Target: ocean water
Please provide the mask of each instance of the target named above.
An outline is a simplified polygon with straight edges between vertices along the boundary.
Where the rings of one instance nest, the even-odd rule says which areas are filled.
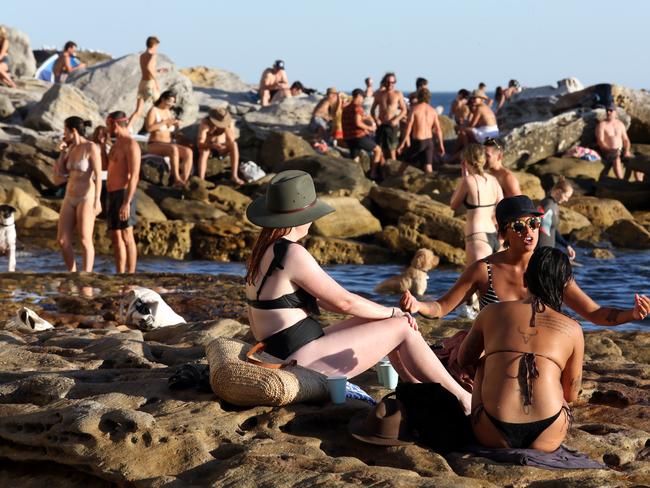
[[[589,257],[586,249],[577,249],[577,260],[582,266],[573,268],[580,287],[597,302],[601,304],[625,309],[633,306],[635,293],[650,294],[650,251],[633,251],[613,250],[616,258],[612,260],[599,260]],[[397,295],[378,295],[374,293],[374,287],[385,278],[399,274],[404,269],[402,265],[387,264],[383,265],[335,265],[325,267],[326,271],[347,289],[389,306],[396,305],[399,299]],[[179,261],[167,258],[141,257],[138,262],[138,271],[142,272],[220,274],[244,275],[244,263],[222,263],[210,261],[192,260]],[[65,271],[61,256],[58,252],[36,249],[21,252],[18,257],[17,271],[44,273]],[[430,271],[426,299],[434,299],[445,293],[457,279],[459,272],[453,269],[442,268]],[[94,271],[102,273],[113,273],[113,264],[111,257],[97,256]],[[637,322],[616,327],[622,330],[650,330],[650,317],[643,322]],[[601,328],[588,322],[581,321],[585,329],[592,330]],[[4,259],[0,259],[0,270],[6,266]],[[570,311],[566,311],[571,315],[576,316]]]

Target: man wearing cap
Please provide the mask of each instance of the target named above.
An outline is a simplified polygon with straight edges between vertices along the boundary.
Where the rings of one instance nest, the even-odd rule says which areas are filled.
[[[236,185],[240,185],[245,182],[238,177],[239,157],[239,151],[232,119],[226,108],[220,107],[211,109],[207,117],[201,120],[199,127],[197,138],[197,147],[199,152],[198,171],[198,175],[200,179],[205,179],[207,161],[214,150],[220,156],[230,155],[231,167],[231,179]]]
[[[273,67],[265,69],[261,77],[259,85],[259,93],[261,105],[264,107],[270,105],[276,95],[284,97],[290,97],[291,95],[289,82],[284,67],[285,69],[284,61],[280,60],[276,60]]]
[[[632,157],[630,150],[630,141],[627,135],[625,125],[618,118],[617,112],[615,104],[610,102],[606,108],[606,119],[597,123],[595,135],[604,167],[599,177],[599,181],[605,178],[613,167],[615,175],[617,179],[623,179],[624,175],[621,159],[621,152],[624,151],[624,157],[628,158]],[[643,173],[639,174],[635,172],[635,179],[640,182],[643,178]]]
[[[499,131],[495,114],[490,107],[485,104],[487,97],[478,90],[474,90],[471,94],[469,100],[471,112],[467,128],[461,132],[461,138],[464,145],[470,142],[477,142],[481,144],[489,137],[499,137]]]
[[[338,93],[336,89],[332,87],[327,89],[326,96],[318,103],[314,109],[309,126],[310,131],[316,134],[319,139],[326,139],[330,131],[330,126],[335,105],[338,99]]]

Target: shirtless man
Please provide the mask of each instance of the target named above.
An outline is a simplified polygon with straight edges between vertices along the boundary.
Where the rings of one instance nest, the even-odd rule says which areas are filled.
[[[509,100],[513,96],[520,91],[520,85],[518,81],[513,79],[511,79],[508,84],[508,86],[504,91],[503,93],[505,101]]]
[[[136,141],[132,138],[128,128],[128,119],[123,111],[117,111],[110,114],[107,119],[107,126],[110,134],[117,137],[108,155],[108,170],[107,183],[108,199],[107,220],[109,232],[113,245],[116,269],[116,273],[134,273],[136,269],[137,253],[137,247],[134,239],[133,228],[136,222],[136,205],[135,196],[140,173],[141,151]]]
[[[53,70],[54,79],[55,83],[63,83],[69,74],[75,71],[82,69],[86,67],[86,63],[81,63],[75,66],[72,66],[72,60],[76,52],[77,45],[72,41],[68,41],[64,46],[64,50],[62,51],[54,65]]]
[[[139,119],[143,111],[145,103],[149,103],[153,104],[159,97],[161,92],[160,87],[156,78],[156,74],[167,72],[167,68],[156,68],[157,58],[157,49],[160,42],[156,36],[151,36],[146,39],[146,51],[140,55],[141,80],[138,86],[136,108],[132,115],[129,117],[128,124],[129,130],[135,121]]]
[[[403,174],[409,163],[423,163],[426,173],[432,173],[434,168],[432,168],[435,152],[432,134],[435,133],[438,143],[440,153],[443,157],[445,153],[444,142],[437,112],[430,104],[431,94],[427,88],[420,88],[417,93],[416,99],[417,103],[413,107],[410,112],[407,122],[404,139],[396,152],[401,153],[406,146],[411,148],[405,156],[406,160],[401,165],[398,171],[398,175]]]
[[[378,127],[376,134],[376,141],[380,146],[383,152],[385,159],[396,159],[399,140],[399,125],[401,120],[407,116],[407,108],[405,103],[403,94],[399,91],[395,90],[396,81],[396,77],[394,73],[386,73],[382,79],[381,83],[382,89],[374,93],[374,100],[370,112]]]
[[[205,179],[207,161],[213,151],[215,151],[221,156],[230,155],[231,167],[231,180],[237,185],[241,185],[245,182],[238,177],[239,155],[239,150],[233,122],[231,117],[226,108],[215,108],[209,111],[209,116],[205,118],[200,122],[197,138],[197,146],[199,151],[198,172],[199,179]]]
[[[326,95],[316,106],[313,111],[310,123],[309,128],[312,133],[315,133],[318,139],[327,139],[329,133],[332,116],[336,103],[338,100],[338,93],[336,89],[332,87],[327,89]]]
[[[289,98],[291,95],[290,88],[285,70],[284,60],[276,60],[273,67],[265,69],[261,77],[259,85],[259,94],[262,107],[269,106],[276,94]]]
[[[459,90],[455,99],[452,103],[450,109],[450,113],[456,123],[456,130],[457,132],[466,125],[470,115],[470,111],[468,103],[469,91],[464,89]]]
[[[633,157],[630,151],[630,142],[624,125],[618,118],[616,107],[612,102],[606,109],[606,119],[598,123],[595,134],[604,167],[598,179],[601,180],[607,176],[612,166],[617,179],[623,179],[624,175],[621,159],[621,152],[623,149],[625,158]],[[635,172],[635,178],[638,182],[642,180],[642,176]]]
[[[478,86],[478,91],[485,97],[487,106],[492,107],[494,101],[488,97],[486,90],[488,88],[484,82],[480,82]]]
[[[504,198],[516,196],[522,194],[518,180],[513,173],[502,165],[504,145],[503,140],[496,138],[487,138],[484,143],[486,158],[486,164],[485,169],[496,178],[502,189]]]
[[[481,144],[489,137],[499,137],[499,132],[496,117],[493,111],[484,103],[488,98],[478,90],[474,90],[470,97],[470,105],[471,113],[467,127],[462,130],[460,134],[461,140],[464,146],[469,142],[477,142]]]
[[[417,99],[419,90],[423,88],[428,90],[428,80],[422,77],[418,77],[416,80],[416,90],[408,95],[409,104],[411,109],[414,106],[418,103]]]

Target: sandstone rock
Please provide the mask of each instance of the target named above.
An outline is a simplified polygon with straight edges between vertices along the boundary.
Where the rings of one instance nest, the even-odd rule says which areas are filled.
[[[563,176],[567,178],[589,178],[597,180],[604,166],[601,161],[588,161],[576,158],[554,157],[550,157],[542,161],[529,167],[528,171],[540,177],[548,175],[554,175]]]
[[[190,80],[195,87],[214,88],[218,88],[227,92],[246,92],[252,90],[255,86],[244,82],[237,74],[225,70],[214,68],[209,68],[205,66],[195,66],[197,67],[184,68],[179,71]]]
[[[650,143],[650,94],[645,90],[633,89],[618,85],[612,85],[612,93],[615,103],[624,110],[631,117],[631,123],[628,132],[629,137],[635,142],[644,143]]]
[[[284,132],[271,132],[267,137],[262,144],[260,153],[261,163],[271,171],[278,172],[283,170],[285,161],[295,158],[305,156],[314,156],[316,153],[309,143],[302,138],[290,132],[282,131]]]
[[[36,69],[36,64],[34,56],[32,52],[28,36],[20,30],[8,26],[4,26],[7,31],[7,36],[10,44],[8,54],[10,60],[9,65],[9,69],[12,76],[23,78],[29,78],[34,76]]]
[[[399,226],[409,227],[420,233],[425,235],[432,239],[440,240],[456,248],[463,248],[465,244],[464,233],[465,224],[459,219],[439,214],[431,214],[427,216],[418,215],[414,213],[408,212],[398,219]]]
[[[231,211],[244,212],[247,207],[251,202],[251,198],[241,193],[230,186],[222,185],[218,185],[208,192],[208,200],[214,205],[227,212]]]
[[[99,108],[95,102],[75,87],[67,84],[54,84],[44,95],[42,100],[31,109],[25,122],[28,127],[38,130],[45,131],[49,130],[63,132],[64,120],[71,116],[78,116],[85,120],[90,120],[95,127],[104,123],[99,113]]]
[[[542,200],[545,196],[545,192],[538,177],[526,172],[514,171],[513,173],[520,185],[522,194],[526,195],[533,200]]]
[[[585,352],[591,360],[600,360],[604,359],[613,360],[623,360],[622,352],[619,346],[614,343],[611,338],[603,336],[600,334],[589,333],[591,334],[585,334]]]
[[[618,220],[604,231],[614,246],[633,249],[650,249],[650,232],[634,220]]]
[[[53,171],[55,160],[51,153],[41,150],[28,142],[0,142],[0,170],[8,172],[20,176],[26,176],[38,184],[40,188],[56,188]],[[30,183],[32,190],[34,186]]]
[[[165,186],[170,183],[171,175],[170,167],[167,161],[162,157],[152,155],[148,155],[141,160],[140,181],[151,183],[154,185]]]
[[[335,238],[316,236],[308,236],[305,242],[305,247],[316,260],[321,264],[378,264],[388,262],[390,258],[390,252],[386,249],[376,245],[362,243],[354,241]]]
[[[147,195],[141,188],[138,188],[136,192],[136,203],[137,207],[136,212],[138,219],[143,219],[151,222],[164,221],[168,219],[152,198]]]
[[[371,181],[366,178],[359,164],[352,160],[318,155],[301,157],[286,161],[283,170],[294,169],[306,171],[312,176],[316,190],[319,194],[329,194],[341,196],[352,196],[356,198],[362,198],[368,194],[372,185]]]
[[[30,209],[25,216],[28,217],[35,218],[41,220],[51,220],[58,221],[59,217],[59,213],[52,209],[42,205],[40,205]]]
[[[325,237],[352,238],[375,233],[381,231],[381,224],[378,219],[371,214],[357,199],[350,197],[329,197],[325,196],[321,200],[333,207],[336,211],[313,222],[312,228],[315,234]]]
[[[583,215],[576,211],[564,206],[559,206],[560,222],[558,228],[560,234],[565,235],[570,233],[574,230],[582,229],[591,225],[591,222]]]
[[[227,215],[209,222],[203,222],[197,225],[192,233],[192,250],[194,258],[216,261],[244,261],[248,257],[260,229],[255,229],[252,224],[248,224],[241,219],[231,215]]]
[[[608,249],[600,248],[595,248],[590,252],[590,256],[595,258],[598,259],[615,259],[615,255]]]
[[[183,198],[189,200],[194,200],[208,202],[209,200],[209,191],[215,187],[215,185],[209,181],[201,179],[193,175],[186,186],[182,190]]]
[[[27,193],[19,187],[14,187],[7,190],[5,204],[13,206],[16,210],[15,218],[18,220],[28,215],[32,209],[39,206],[39,202],[31,195]]]
[[[447,140],[450,139],[455,139],[457,135],[455,131],[455,121],[446,115],[439,115],[439,120],[443,136],[443,139]]]
[[[3,95],[0,95],[0,119],[9,118],[15,111],[15,109],[9,98]]]
[[[286,98],[280,102],[264,107],[259,110],[246,113],[243,117],[243,121],[248,128],[253,131],[258,139],[263,140],[267,138],[269,134],[273,132],[288,131],[297,134],[305,131],[310,121],[313,110],[320,98],[315,96],[307,97],[294,97]]]
[[[608,240],[603,230],[595,226],[592,225],[584,228],[571,231],[569,237],[571,241],[576,243],[576,246],[593,248],[598,246],[602,242]]]
[[[79,89],[89,98],[97,104],[102,115],[118,110],[122,110],[128,114],[135,108],[137,87],[141,77],[138,54],[132,54],[93,66],[79,72],[73,73],[68,79],[66,85],[71,85]],[[178,72],[169,58],[162,54],[158,54],[158,68],[168,68],[167,72],[158,75],[158,82],[162,91],[171,90],[176,93],[176,106],[182,109],[180,117],[181,125],[186,125],[195,121],[197,117],[198,107],[193,95],[191,83],[186,77]]]
[[[569,202],[564,204],[569,208],[580,213],[589,219],[593,225],[605,230],[617,221],[622,219],[633,220],[633,218],[629,211],[619,202],[615,200],[581,196],[572,198]]]
[[[191,249],[191,230],[195,224],[182,220],[170,220],[154,222],[141,221],[136,224],[134,231],[138,247],[139,254],[143,255],[164,256],[176,259],[185,259],[190,255]]]
[[[370,192],[369,197],[381,210],[384,217],[389,220],[394,221],[407,212],[410,212],[420,216],[428,217],[435,214],[453,218],[453,212],[449,206],[434,200],[425,195],[417,195],[401,190],[393,188],[377,187],[373,187]]]
[[[634,210],[650,209],[650,183],[644,182],[632,182],[624,181],[612,178],[606,178],[596,183],[596,196],[602,198],[607,198],[620,201],[627,209]]]
[[[204,202],[184,200],[179,200],[167,197],[160,202],[160,207],[167,217],[171,219],[178,219],[191,222],[196,222],[204,220],[216,219],[226,214],[223,211],[208,203]]]
[[[407,259],[420,248],[426,248],[432,250],[436,256],[440,257],[441,263],[459,266],[465,266],[466,256],[464,249],[457,248],[437,239],[433,239],[425,235],[410,227],[403,225],[397,226],[386,226],[381,233],[377,235],[377,240],[394,252],[401,255]]]

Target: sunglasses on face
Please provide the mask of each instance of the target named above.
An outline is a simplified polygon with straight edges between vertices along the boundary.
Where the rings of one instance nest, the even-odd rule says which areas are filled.
[[[507,227],[511,228],[515,232],[518,234],[523,234],[526,230],[526,225],[532,230],[540,229],[541,224],[541,217],[530,217],[525,219],[519,219],[509,223]]]

